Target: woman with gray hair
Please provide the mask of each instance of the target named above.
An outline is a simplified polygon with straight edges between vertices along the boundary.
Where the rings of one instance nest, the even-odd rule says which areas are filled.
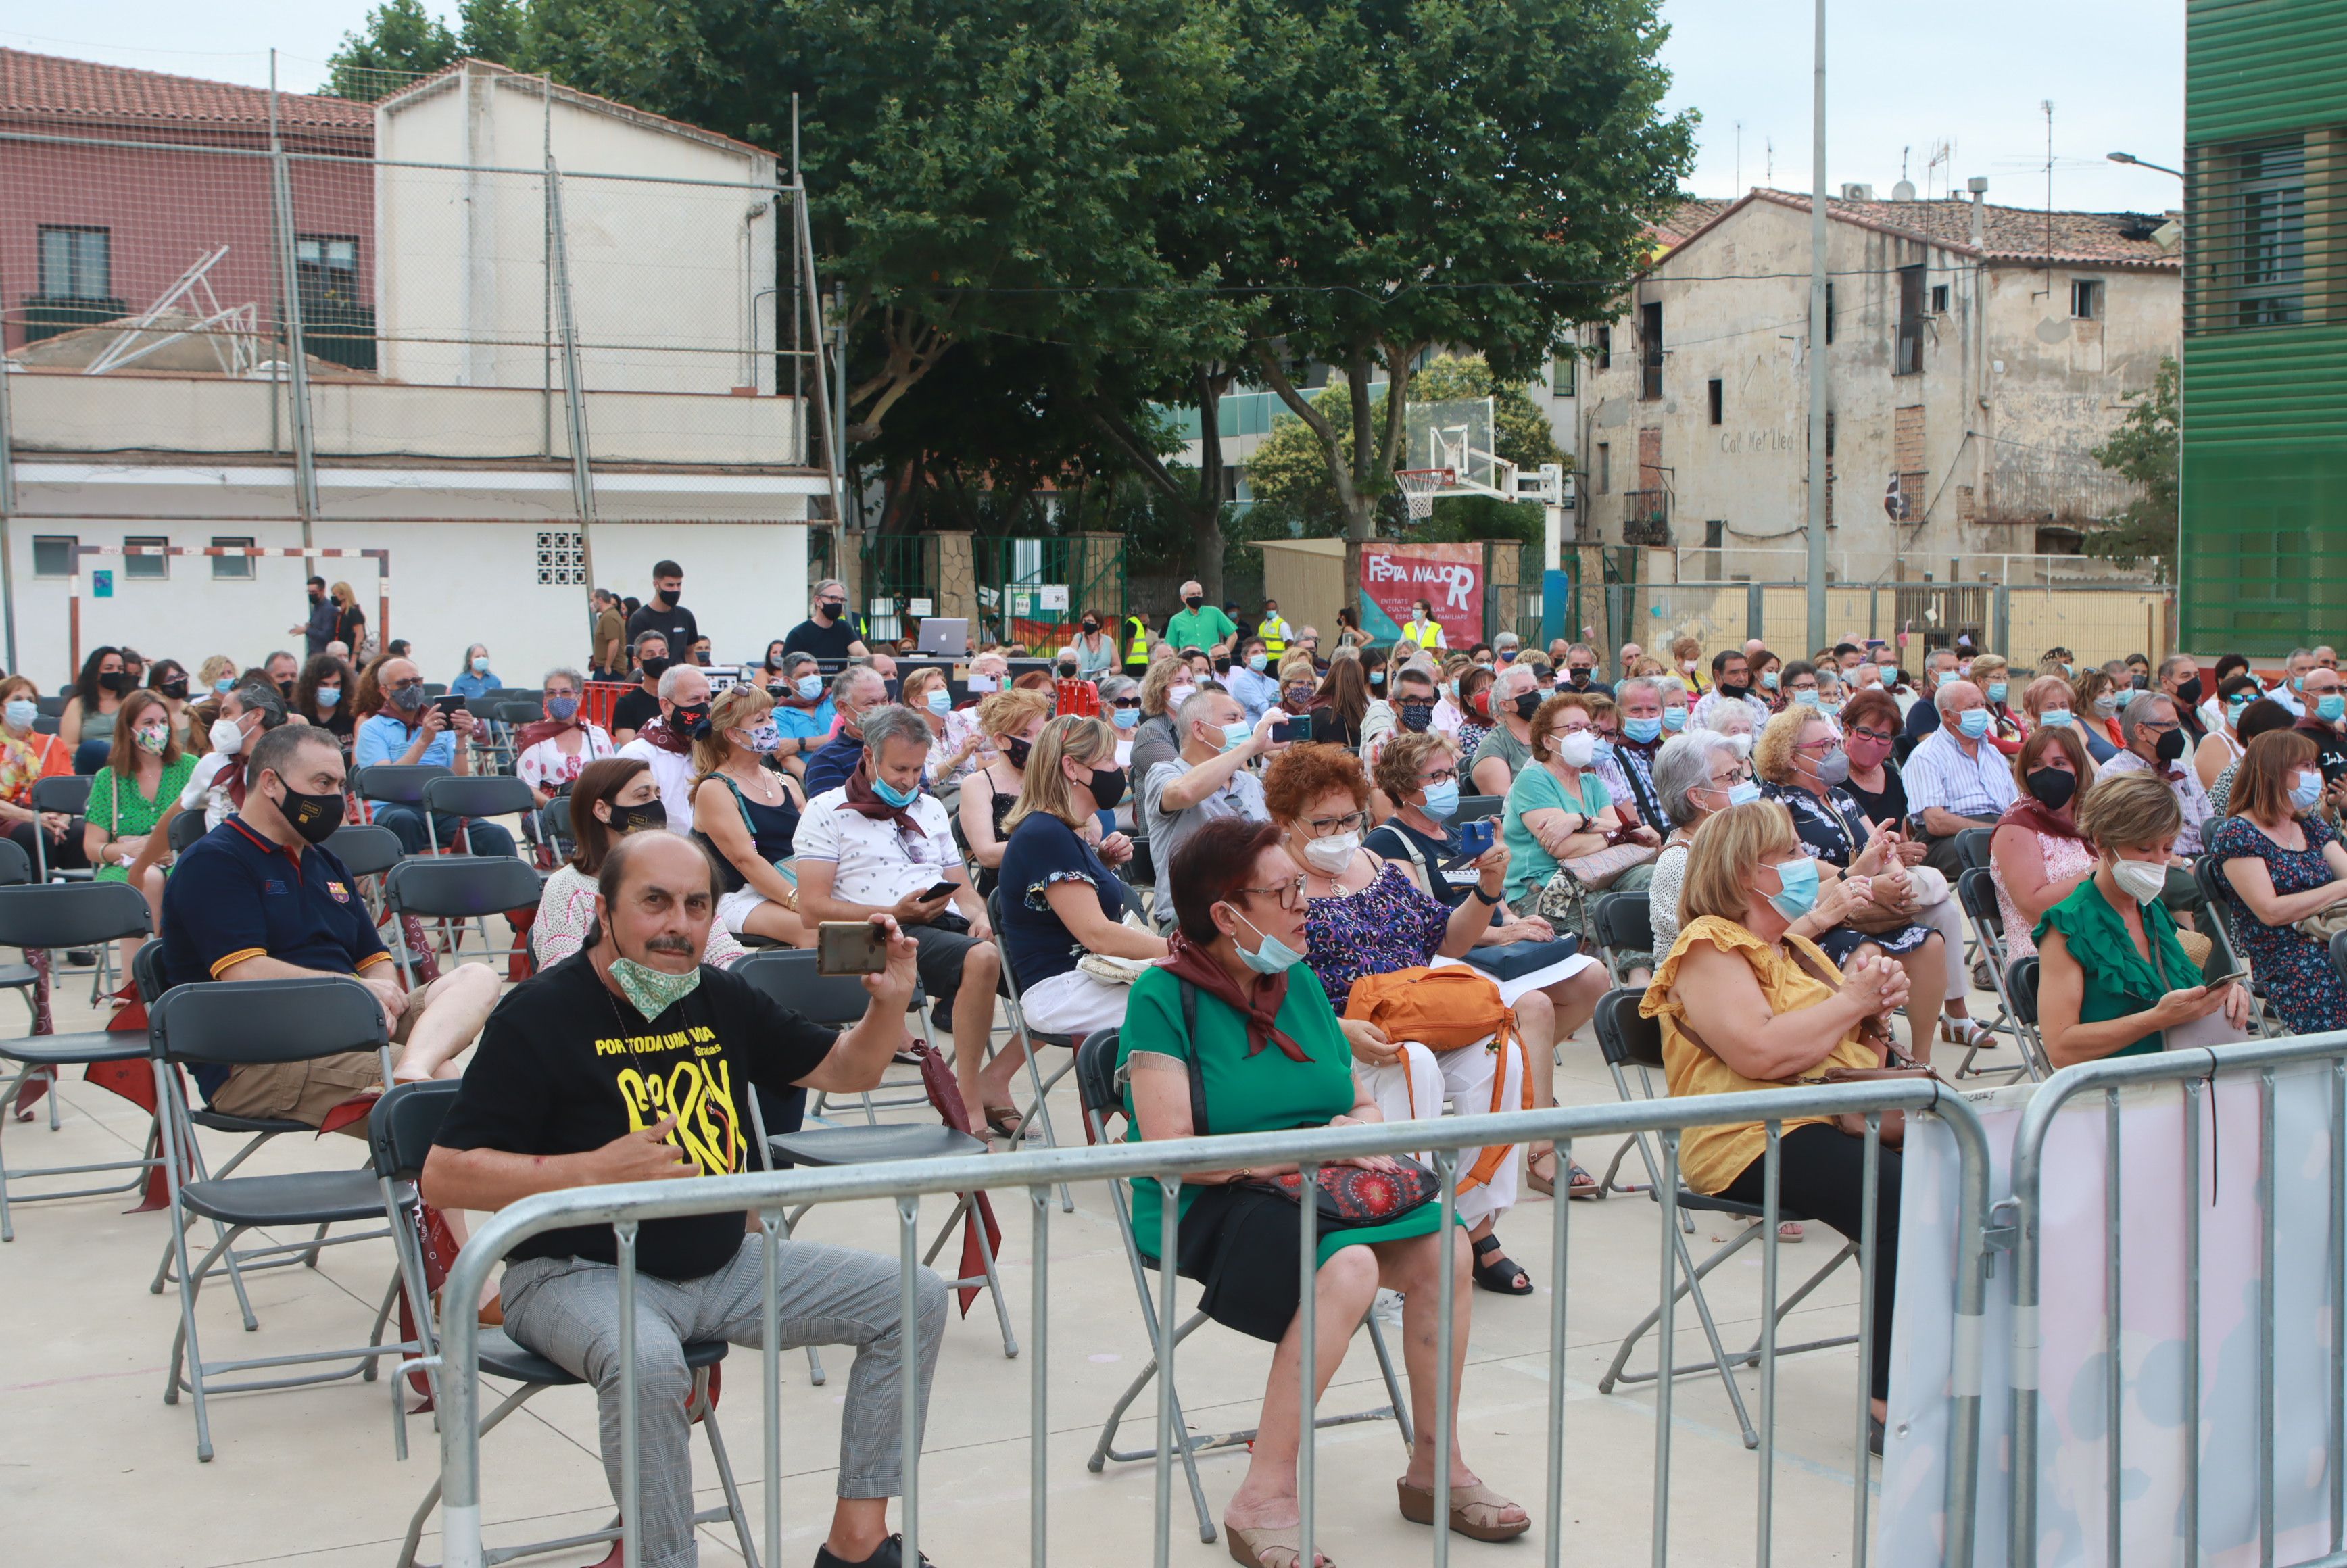
[[[1110,720],[1116,733],[1118,765],[1129,767],[1135,733],[1141,718],[1141,682],[1133,678],[1121,673],[1109,673],[1097,682],[1102,715]]]
[[[543,678],[542,721],[523,725],[517,734],[516,774],[530,789],[541,809],[574,782],[588,763],[614,756],[617,751],[607,731],[579,717],[584,682],[577,670],[564,667],[548,671]]]

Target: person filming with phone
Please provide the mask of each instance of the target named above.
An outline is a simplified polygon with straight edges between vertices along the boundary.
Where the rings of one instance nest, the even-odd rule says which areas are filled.
[[[395,658],[380,664],[375,673],[385,705],[358,727],[353,744],[353,765],[359,769],[379,764],[441,766],[462,777],[472,773],[469,740],[478,722],[457,700],[427,698],[420,671],[411,660]],[[476,856],[510,856],[516,853],[512,835],[499,824],[449,815],[436,816],[429,835],[420,806],[385,802],[375,806],[374,822],[393,831],[409,856],[426,852],[435,833],[441,846],[463,846],[467,841]]]

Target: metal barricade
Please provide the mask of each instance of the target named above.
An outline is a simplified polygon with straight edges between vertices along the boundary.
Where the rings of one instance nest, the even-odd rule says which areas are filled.
[[[2171,1531],[2187,1564],[2202,1562],[2202,1115],[2206,1098],[2213,1144],[2219,1081],[2254,1074],[2259,1094],[2257,1337],[2256,1555],[2239,1559],[2273,1565],[2276,1556],[2277,1302],[2277,1071],[2301,1064],[2327,1062],[2327,1256],[2328,1375],[2319,1387],[2328,1512],[2328,1554],[2301,1562],[2347,1563],[2347,1352],[2338,1325],[2347,1296],[2347,1034],[2333,1033],[2106,1060],[2061,1069],[2035,1088],[2014,1133],[2011,1198],[1998,1204],[1991,1214],[1991,1245],[2011,1244],[2016,1254],[2012,1277],[2012,1478],[2008,1552],[2012,1568],[2033,1568],[2039,1557],[2041,1291],[2046,1143],[2065,1103],[2099,1090],[2105,1101],[2102,1215],[2106,1235],[2103,1343],[2110,1349],[2103,1377],[2103,1520],[2109,1563],[2122,1563],[2123,1404],[2127,1382],[2118,1356],[2123,1328],[2121,1091],[2162,1082],[2178,1085],[2183,1099],[2184,1351],[2175,1422],[2188,1452],[2171,1527],[2163,1515],[2160,1551],[2167,1552]],[[2064,1471],[2079,1512],[2088,1508],[2084,1465]],[[2210,1550],[2247,1549],[2249,1542],[2218,1542]],[[2211,1147],[2211,1176],[2220,1151]]]
[[[1863,1114],[1867,1132],[1851,1562],[1862,1568],[1869,1546],[1868,1358],[1873,1334],[1891,1327],[1872,1321],[1873,1229],[1880,1116],[1892,1111],[1937,1115],[1952,1129],[1962,1164],[1952,1313],[1961,1353],[1975,1367],[1986,1276],[1983,1237],[1990,1166],[1979,1119],[1964,1101],[1932,1082],[1903,1080],[1264,1133],[1064,1148],[907,1163],[792,1170],[539,1194],[503,1209],[477,1231],[452,1267],[442,1296],[454,1303],[478,1300],[491,1266],[520,1241],[556,1228],[608,1224],[616,1229],[621,1343],[619,1411],[625,1494],[620,1501],[627,1562],[641,1561],[635,1479],[640,1430],[634,1389],[636,1237],[645,1221],[754,1210],[764,1239],[764,1562],[777,1563],[782,1544],[779,1249],[784,1208],[805,1203],[888,1198],[897,1211],[902,1321],[916,1321],[917,1198],[982,1188],[1026,1191],[1032,1224],[1029,1503],[1031,1562],[1047,1562],[1051,1193],[1061,1183],[1154,1178],[1164,1198],[1158,1258],[1177,1257],[1178,1192],[1184,1174],[1294,1162],[1305,1170],[1353,1157],[1433,1151],[1445,1235],[1456,1218],[1461,1150],[1552,1139],[1568,1163],[1573,1139],[1660,1133],[1661,1357],[1671,1366],[1674,1300],[1681,1290],[1676,1133],[1692,1126],[1761,1122],[1767,1134],[1760,1344],[1733,1363],[1755,1366],[1760,1380],[1757,1563],[1770,1563],[1774,1532],[1778,1135],[1786,1119]],[[446,1563],[452,1568],[483,1568],[477,1327],[470,1312],[454,1312],[429,1367],[437,1372]],[[1544,1512],[1532,1514],[1552,1568],[1562,1555],[1568,1264],[1572,1205],[1554,1202]],[[1168,1565],[1174,1502],[1176,1270],[1160,1268],[1153,1348],[1158,1373],[1153,1563]],[[1954,1389],[1942,1562],[1954,1568],[1972,1564],[1981,1397],[1976,1387]],[[1300,1560],[1315,1560],[1316,1313],[1300,1312]],[[903,1558],[919,1562],[918,1378],[904,1378]],[[1657,1379],[1653,1562],[1667,1561],[1672,1376]],[[1450,1422],[1437,1421],[1433,1519],[1450,1517]],[[1299,1204],[1303,1304],[1314,1301],[1317,1213]],[[1437,1344],[1449,1346],[1456,1319],[1456,1270],[1440,1269]],[[1450,1356],[1438,1355],[1435,1409],[1448,1412],[1454,1398]],[[1437,1524],[1430,1562],[1448,1564],[1450,1532]]]

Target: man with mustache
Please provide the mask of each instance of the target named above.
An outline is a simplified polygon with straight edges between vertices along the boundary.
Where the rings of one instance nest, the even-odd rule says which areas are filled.
[[[690,838],[650,832],[621,839],[601,866],[589,945],[515,989],[492,1016],[421,1174],[424,1199],[440,1209],[495,1210],[542,1191],[748,1171],[749,1087],[852,1093],[873,1088],[901,1045],[917,972],[917,946],[886,913],[870,917],[886,937],[887,968],[862,979],[872,999],[863,1019],[842,1034],[816,1026],[731,973],[701,965],[720,885],[708,852]],[[887,1499],[900,1494],[904,1378],[915,1378],[917,1427],[924,1414],[946,1314],[946,1287],[926,1268],[915,1276],[917,1322],[903,1321],[896,1258],[820,1242],[780,1241],[781,1326],[785,1344],[852,1343],[857,1354],[842,1414],[836,1504],[816,1568],[901,1568],[901,1544],[887,1532]],[[761,1346],[765,1244],[733,1211],[641,1224],[635,1358],[640,1529],[648,1563],[694,1562],[686,1338]],[[614,1498],[621,1494],[620,1289],[612,1230],[593,1225],[544,1233],[514,1246],[500,1286],[507,1335],[597,1387],[604,1461]]]

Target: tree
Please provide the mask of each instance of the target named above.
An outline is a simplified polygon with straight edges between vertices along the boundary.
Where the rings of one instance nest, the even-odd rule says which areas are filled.
[[[2149,391],[2128,394],[2133,405],[2112,436],[2091,453],[2099,465],[2141,485],[2143,494],[2085,535],[2082,545],[2085,553],[2130,566],[2146,558],[2157,557],[2172,570],[2177,548],[2179,497],[2178,367],[2176,358],[2163,356]]]
[[[491,60],[517,69],[528,70],[525,13],[518,0],[465,0],[459,9],[461,33],[454,33],[425,9],[420,0],[387,0],[368,13],[364,31],[346,35],[330,59],[327,93],[368,103],[466,57]]]

